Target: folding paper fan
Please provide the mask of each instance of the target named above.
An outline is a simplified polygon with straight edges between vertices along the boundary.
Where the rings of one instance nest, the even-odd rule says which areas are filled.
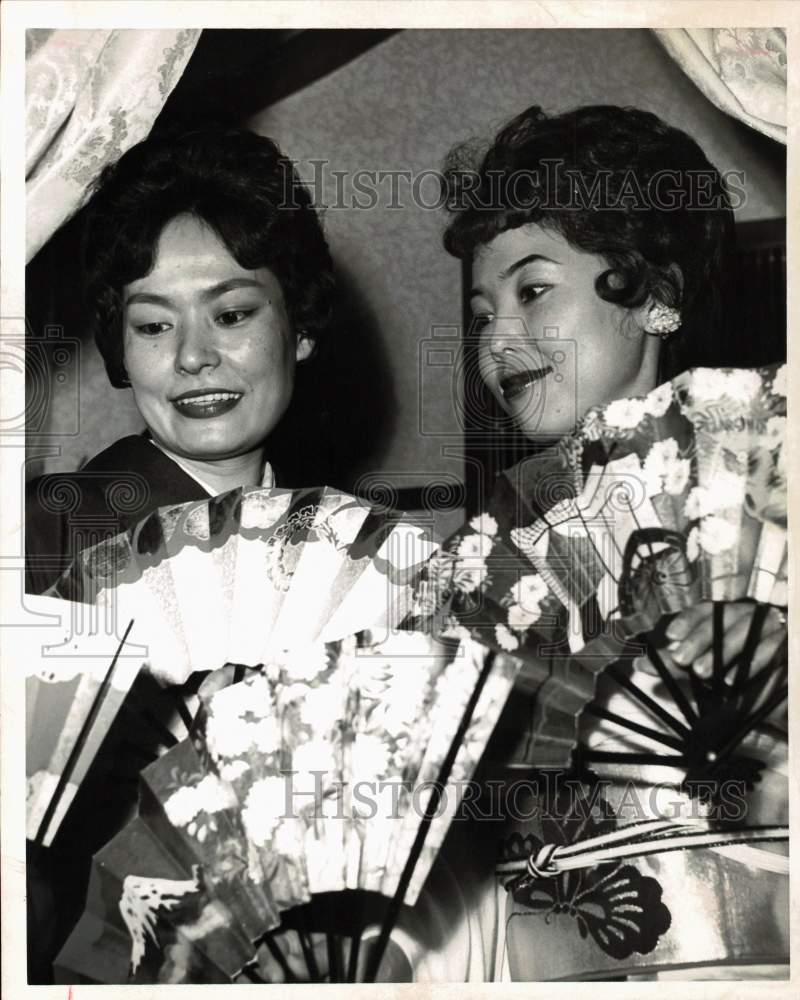
[[[477,639],[525,659],[521,680],[536,702],[520,756],[527,766],[567,766],[577,746],[577,718],[593,698],[597,675],[613,661],[649,652],[672,704],[655,706],[623,668],[610,668],[615,681],[671,731],[659,744],[674,749],[687,770],[703,768],[731,755],[742,737],[779,705],[787,690],[779,660],[751,674],[751,660],[768,607],[787,604],[786,476],[783,444],[786,420],[785,367],[754,370],[693,369],[641,398],[619,400],[588,412],[573,435],[501,476],[490,507],[447,541],[430,561],[417,592],[411,624],[415,627],[467,627]],[[715,601],[714,671],[708,683],[692,674],[689,699],[656,648],[652,633],[672,615],[701,601]],[[758,606],[731,685],[725,684],[722,657],[722,601],[749,600]]]
[[[254,670],[226,667],[206,680],[195,732],[142,772],[139,815],[95,857],[86,910],[56,962],[58,977],[74,982],[174,982],[286,981],[292,974],[277,941],[291,927],[301,932],[311,979],[355,979],[361,933],[369,923],[381,925],[365,974],[373,979],[398,910],[415,902],[457,806],[512,686],[520,663],[469,640],[441,643],[424,634],[403,632],[380,637],[363,632],[336,642],[301,643]],[[324,929],[328,969],[320,970],[310,935]],[[351,938],[347,956],[341,949],[344,935]]]
[[[255,488],[235,490],[210,500],[160,509],[128,531],[83,552],[52,591],[58,595],[111,608],[118,621],[146,623],[149,670],[165,683],[182,683],[194,672],[215,669],[228,662],[254,666],[267,660],[272,651],[287,648],[298,641],[334,640],[366,628],[389,627],[406,613],[413,571],[434,549],[422,531],[389,511],[373,508],[354,497],[326,488],[293,491]]]
[[[100,829],[127,805],[131,805],[130,786],[136,787],[140,768],[188,735],[198,704],[196,689],[204,674],[191,678],[186,684],[161,686],[148,671],[145,622],[114,622],[102,609],[49,596],[25,595],[26,610],[33,618],[8,633],[7,662],[21,665],[26,676],[26,837],[44,848],[51,845],[85,781],[92,775],[94,794],[101,794],[102,801],[93,800],[95,828]]]
[[[141,650],[137,651],[129,628],[121,638],[102,630],[81,631],[85,617],[83,608],[57,598],[26,596],[26,610],[38,616],[39,627],[20,627],[15,638],[21,641],[9,645],[9,658],[25,667],[26,681],[26,838],[49,847],[86,773],[143,665]]]

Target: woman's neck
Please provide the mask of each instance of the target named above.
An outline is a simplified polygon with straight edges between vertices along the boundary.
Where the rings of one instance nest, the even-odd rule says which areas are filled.
[[[239,487],[260,486],[263,479],[265,463],[263,451],[259,450],[242,455],[214,461],[191,458],[176,454],[153,439],[154,444],[188,473],[211,491],[213,495],[218,495]]]

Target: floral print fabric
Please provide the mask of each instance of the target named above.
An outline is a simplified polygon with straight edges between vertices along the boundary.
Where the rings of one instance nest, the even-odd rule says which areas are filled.
[[[784,28],[731,28],[654,29],[654,33],[669,54],[709,100],[722,110],[779,142],[786,143],[787,129],[787,59],[786,32]]]
[[[595,675],[638,635],[653,629],[662,616],[704,600],[727,601],[748,598],[781,606],[787,603],[786,486],[784,439],[786,416],[786,366],[758,369],[693,369],[641,398],[616,400],[588,412],[574,433],[544,453],[523,462],[500,477],[489,507],[446,541],[427,566],[417,588],[412,625],[471,637],[524,660],[526,685],[537,692],[535,731],[540,753],[538,764],[567,764],[575,738],[575,716],[593,695]]]

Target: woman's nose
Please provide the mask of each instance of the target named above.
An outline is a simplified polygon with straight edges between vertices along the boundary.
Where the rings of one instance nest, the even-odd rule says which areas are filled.
[[[175,362],[175,368],[178,373],[196,374],[206,368],[215,368],[220,360],[214,337],[214,331],[208,328],[200,321],[193,321],[185,324],[181,330],[178,341]]]
[[[500,360],[503,356],[523,348],[529,339],[526,334],[524,324],[520,319],[496,317],[489,323],[488,328],[484,330],[484,337],[487,338],[490,352],[495,359]]]

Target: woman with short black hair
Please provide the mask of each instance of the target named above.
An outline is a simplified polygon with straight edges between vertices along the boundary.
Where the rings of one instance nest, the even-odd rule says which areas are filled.
[[[86,211],[83,233],[83,261],[87,298],[95,336],[113,387],[130,387],[146,427],[144,434],[123,437],[73,473],[45,475],[28,484],[26,502],[26,591],[44,593],[82,550],[129,527],[158,507],[205,499],[241,486],[275,485],[270,458],[271,438],[292,400],[296,364],[308,358],[330,329],[335,285],[331,259],[317,214],[290,161],[270,139],[242,130],[210,128],[145,139],[102,172]],[[137,770],[160,748],[143,745],[162,729],[145,726],[132,734],[130,720],[119,714],[51,849],[28,848],[29,966],[31,981],[49,981],[52,957],[81,911],[92,855],[117,831],[135,806],[136,782],[108,776],[109,769]],[[136,682],[152,719],[164,707],[144,674]],[[111,397],[95,401],[99,409],[114,407]]]
[[[670,310],[670,330],[643,330],[656,336],[652,349],[658,354],[657,379],[662,382],[685,368],[694,334],[718,322],[723,258],[733,235],[733,211],[724,180],[693,138],[647,111],[599,104],[548,116],[537,105],[525,110],[503,127],[486,153],[477,154],[473,142],[454,147],[447,159],[443,174],[446,204],[452,216],[443,239],[446,251],[462,259],[473,259],[505,234],[535,226],[544,234],[563,240],[575,252],[596,257],[598,266],[592,280],[598,300],[631,312],[652,305]],[[597,401],[584,391],[577,417]],[[634,343],[637,335],[628,322],[620,329]]]
[[[317,214],[289,159],[268,139],[243,130],[209,128],[176,135],[160,135],[141,141],[101,174],[87,209],[83,232],[85,288],[96,340],[113,387],[130,387],[147,429],[144,434],[125,437],[88,462],[78,473],[43,476],[28,485],[26,513],[27,591],[42,592],[52,584],[80,550],[137,522],[157,506],[203,499],[239,486],[275,484],[268,456],[270,438],[292,399],[296,363],[308,358],[331,327],[334,286],[332,262]]]

